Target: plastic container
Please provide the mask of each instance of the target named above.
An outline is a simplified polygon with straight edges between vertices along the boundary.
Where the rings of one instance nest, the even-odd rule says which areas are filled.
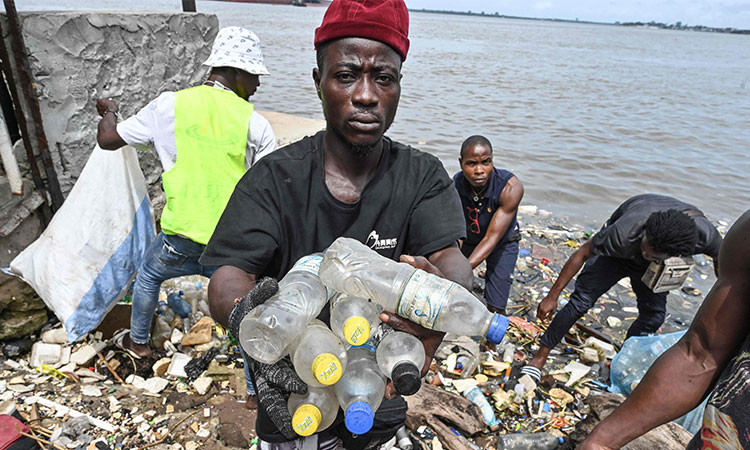
[[[405,426],[403,426],[397,430],[396,435],[397,442],[398,446],[401,450],[412,450],[413,444],[410,438]]]
[[[164,343],[169,340],[171,335],[172,331],[170,324],[164,316],[165,315],[159,315],[155,321],[151,335],[151,341],[153,345],[156,349],[161,349],[164,347]]]
[[[183,299],[183,291],[179,291],[179,293],[174,292],[169,294],[167,299],[167,303],[170,308],[178,315],[183,319],[187,317],[192,313],[192,309],[189,303]]]
[[[493,431],[499,428],[499,422],[495,415],[492,407],[487,400],[480,388],[475,386],[463,392],[464,397],[465,397],[480,408],[485,421]]]
[[[345,370],[347,363],[347,352],[341,340],[322,322],[316,319],[311,321],[297,341],[290,348],[291,360],[299,377],[309,386],[319,387],[332,385],[338,382]]]
[[[351,432],[358,435],[365,434],[372,428],[374,421],[374,415],[383,400],[386,380],[376,363],[374,350],[368,345],[352,347],[348,350],[348,362],[347,369],[340,380],[335,386],[338,403],[344,411],[346,428]]]
[[[327,429],[334,421],[338,413],[339,406],[333,388],[308,386],[308,392],[303,395],[293,393],[289,395],[288,406],[289,411],[292,416],[292,424],[296,433],[301,436],[309,436],[320,431]]]
[[[510,322],[504,315],[490,313],[478,298],[458,284],[415,268],[407,264],[393,261],[380,255],[355,239],[341,237],[337,239],[326,251],[319,272],[321,280],[331,289],[353,296],[371,299],[386,309],[427,328],[461,335],[486,336],[491,342],[500,343]]]
[[[318,271],[322,258],[322,254],[313,254],[301,258],[279,283],[279,291],[264,303],[251,311],[241,322],[238,339],[245,351],[253,358],[261,363],[273,364],[289,353],[289,346],[304,330],[310,321],[320,313],[328,298],[326,289],[318,277]]]
[[[425,353],[424,348],[420,340],[411,334],[390,329],[378,344],[376,351],[376,360],[383,374],[392,380],[396,391],[401,395],[413,395],[421,388],[421,370],[425,363]]]
[[[337,294],[331,299],[330,306],[331,320],[330,318],[331,330],[340,338],[350,344],[356,346],[364,344],[369,339],[372,332],[381,322],[379,318],[379,314],[382,309],[379,305],[363,298],[350,296],[343,294]]]
[[[540,433],[526,434],[504,434],[498,435],[498,443],[497,450],[550,450],[555,449],[564,443],[564,439],[545,432]]]
[[[631,337],[625,341],[619,353],[613,358],[610,368],[610,392],[629,395],[658,357],[669,348],[678,342],[686,331],[681,331],[662,335]],[[690,412],[674,421],[694,434],[700,430],[704,411],[708,400],[704,398],[704,401]]]

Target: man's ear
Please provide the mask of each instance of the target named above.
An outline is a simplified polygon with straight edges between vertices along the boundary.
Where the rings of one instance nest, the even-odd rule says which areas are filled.
[[[318,68],[313,68],[312,75],[315,85],[318,97],[322,100],[321,90],[320,88],[321,74]]]

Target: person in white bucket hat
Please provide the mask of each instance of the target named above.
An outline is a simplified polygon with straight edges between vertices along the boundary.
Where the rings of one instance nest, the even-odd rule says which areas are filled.
[[[114,99],[97,99],[97,110],[101,118],[98,127],[97,142],[103,150],[116,150],[126,145],[155,148],[163,168],[162,180],[166,201],[160,220],[161,232],[146,250],[133,288],[130,330],[117,334],[116,344],[137,358],[150,355],[151,324],[157,305],[161,283],[169,278],[197,274],[210,277],[217,268],[200,264],[198,260],[216,225],[237,182],[254,163],[277,148],[275,135],[268,121],[248,101],[260,85],[259,76],[269,74],[263,60],[259,39],[252,31],[239,27],[226,27],[219,30],[209,57],[203,64],[211,67],[208,78],[203,84],[174,92],[164,92],[133,116],[117,124],[118,106]],[[248,408],[255,406],[253,386],[248,375]]]

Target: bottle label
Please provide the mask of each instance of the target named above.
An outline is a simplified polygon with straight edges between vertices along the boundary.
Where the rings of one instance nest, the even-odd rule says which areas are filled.
[[[313,254],[301,258],[298,260],[288,273],[289,274],[295,272],[304,272],[309,273],[313,275],[318,276],[319,271],[321,263],[323,258],[321,254]]]
[[[430,274],[422,270],[415,270],[410,277],[405,286],[396,307],[396,313],[400,316],[433,330],[435,323],[448,298],[447,294],[455,283]]]

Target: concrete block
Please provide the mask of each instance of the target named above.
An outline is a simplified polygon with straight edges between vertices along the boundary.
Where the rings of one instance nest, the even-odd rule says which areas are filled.
[[[36,342],[32,347],[30,361],[30,366],[35,367],[45,364],[54,365],[60,360],[62,353],[62,346],[55,344],[49,344],[42,342]]]
[[[131,116],[162,92],[190,87],[202,82],[208,70],[201,64],[209,55],[212,42],[219,28],[218,18],[214,14],[193,13],[115,12],[44,12],[19,12],[37,95],[39,99],[45,133],[63,193],[67,195],[78,177],[94,146],[98,119],[94,101],[99,97],[110,97],[117,101],[123,118]],[[145,152],[138,155],[148,183],[152,200],[160,198],[163,206],[163,195],[160,191],[161,166],[154,152]],[[3,27],[8,25],[3,15]]]

